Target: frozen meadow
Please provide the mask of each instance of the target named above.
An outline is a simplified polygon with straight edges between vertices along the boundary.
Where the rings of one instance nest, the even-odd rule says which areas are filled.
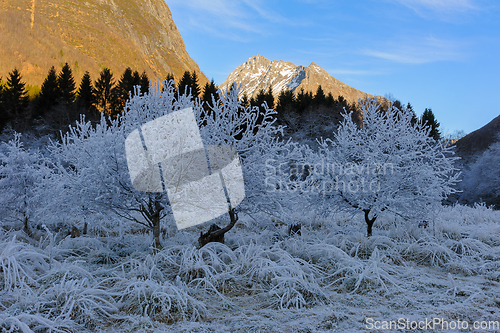
[[[244,217],[227,237],[226,244],[211,243],[200,249],[194,246],[200,227],[167,235],[162,240],[164,248],[156,253],[150,250],[152,237],[131,228],[118,234],[119,226],[95,220],[87,236],[59,239],[51,232],[37,231],[34,239],[28,238],[20,231],[1,231],[0,244],[1,328],[8,332],[86,332],[330,332],[391,331],[371,329],[369,318],[380,322],[404,320],[402,332],[410,332],[410,322],[440,319],[450,321],[498,323],[500,308],[500,212],[481,207],[454,206],[441,208],[427,228],[404,224],[398,217],[382,217],[375,234],[369,238],[364,237],[364,219],[341,213],[319,218],[315,214],[297,215],[293,222],[302,222],[301,235],[288,236],[284,222],[258,216],[258,227],[252,218]],[[436,325],[432,332],[459,332]],[[497,327],[490,330],[472,330],[497,332]]]
[[[441,201],[454,191],[459,177],[451,150],[431,140],[425,125],[412,123],[410,114],[393,109],[380,113],[373,101],[364,105],[364,125],[360,129],[346,114],[334,140],[319,142],[319,151],[298,143],[275,140],[282,128],[274,125],[273,110],[239,107],[236,90],[231,91],[209,112],[186,96],[175,96],[172,86],[166,81],[163,89],[132,97],[120,120],[103,120],[97,124],[80,121],[58,141],[32,143],[28,149],[17,134],[9,143],[2,143],[0,151],[0,188],[2,192],[0,214],[0,326],[4,332],[415,332],[500,332],[500,212],[484,206],[441,205]],[[165,114],[192,106],[205,144],[233,146],[241,156],[245,185],[245,199],[238,208],[239,221],[225,236],[225,243],[212,242],[200,248],[197,237],[209,227],[208,223],[177,231],[166,194],[138,192],[131,187],[123,145],[126,136],[139,125]],[[294,165],[315,165],[324,158],[347,165],[379,165],[390,163],[392,173],[372,172],[365,173],[319,174],[313,169],[292,172]],[[337,192],[303,191],[324,184],[365,184],[376,184],[377,191],[355,191],[340,187]],[[270,159],[284,171],[269,174]],[[229,224],[227,215],[213,221],[220,226]],[[300,224],[300,233],[290,232],[290,226]]]

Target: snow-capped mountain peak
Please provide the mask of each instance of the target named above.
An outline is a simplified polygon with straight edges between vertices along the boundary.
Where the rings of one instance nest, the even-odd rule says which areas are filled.
[[[265,92],[271,87],[273,95],[277,96],[283,89],[288,89],[295,93],[303,89],[315,93],[320,84],[325,94],[331,93],[335,98],[341,95],[350,102],[356,101],[360,98],[373,97],[373,95],[368,94],[351,87],[336,79],[325,70],[313,62],[308,67],[298,66],[292,63],[281,60],[270,60],[260,55],[256,55],[251,57],[244,63],[235,69],[219,87],[225,89],[234,83],[241,84],[241,95],[245,94],[249,97],[256,95],[262,88]]]

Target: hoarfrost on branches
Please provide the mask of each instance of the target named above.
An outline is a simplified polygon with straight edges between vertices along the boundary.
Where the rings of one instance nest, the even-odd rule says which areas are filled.
[[[192,108],[196,116],[204,144],[221,144],[234,146],[242,158],[242,163],[246,192],[246,199],[242,206],[250,209],[262,203],[269,204],[270,198],[265,196],[262,178],[265,156],[278,155],[286,144],[278,140],[277,135],[282,129],[274,125],[273,111],[267,107],[261,114],[256,107],[242,108],[239,104],[236,89],[225,95],[220,94],[220,102],[207,112],[198,100],[193,101],[190,95],[175,96],[173,82],[165,81],[161,90],[158,83],[142,96],[138,91],[127,103],[121,116],[114,119],[102,117],[99,123],[94,126],[83,118],[62,137],[62,143],[54,143],[51,148],[51,152],[59,161],[60,180],[58,185],[64,187],[58,192],[66,194],[64,200],[88,210],[112,212],[117,216],[140,224],[152,230],[154,238],[154,248],[160,248],[160,222],[171,213],[166,193],[151,193],[139,192],[132,187],[128,171],[124,145],[127,135],[143,124],[170,113],[187,108]]]
[[[342,121],[333,139],[321,140],[318,163],[328,165],[323,172],[316,171],[325,196],[334,199],[333,204],[346,206],[351,210],[363,212],[367,226],[367,235],[371,236],[373,223],[382,212],[388,211],[406,218],[424,218],[450,194],[456,192],[454,185],[458,182],[459,172],[454,166],[455,157],[451,148],[444,146],[429,136],[430,128],[419,122],[412,122],[412,113],[404,108],[400,110],[391,105],[386,112],[382,111],[374,99],[360,102],[363,121],[361,128],[353,121],[351,113],[344,113]]]

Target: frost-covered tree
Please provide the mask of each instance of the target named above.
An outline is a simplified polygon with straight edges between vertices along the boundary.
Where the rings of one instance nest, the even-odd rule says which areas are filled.
[[[247,207],[255,207],[255,200],[268,200],[262,196],[259,197],[256,191],[264,192],[263,174],[265,165],[263,156],[277,152],[283,146],[275,138],[281,129],[274,126],[273,110],[267,109],[262,123],[258,123],[255,113],[248,108],[244,113],[240,112],[236,91],[223,97],[221,104],[217,103],[212,111],[214,118],[202,119],[203,109],[200,103],[195,103],[189,94],[175,97],[173,83],[165,81],[161,90],[159,84],[152,86],[148,94],[141,94],[137,91],[127,103],[121,117],[114,119],[107,119],[102,116],[100,122],[94,126],[82,119],[63,136],[62,143],[55,143],[51,148],[52,153],[59,161],[60,176],[59,187],[64,187],[65,199],[77,206],[84,206],[90,210],[110,212],[151,229],[154,237],[154,248],[160,248],[160,225],[162,220],[171,213],[167,193],[150,193],[137,191],[132,186],[125,153],[125,139],[133,131],[143,124],[175,111],[191,107],[196,117],[204,145],[232,145],[237,151],[242,159],[243,171],[245,179]],[[253,179],[262,180],[255,186]]]
[[[498,208],[500,204],[500,140],[491,145],[487,150],[483,152],[475,162],[470,166],[470,170],[465,171],[462,184],[461,185],[463,192],[460,197],[460,201],[467,203],[482,202],[486,203],[490,205],[494,205]]]
[[[49,161],[37,150],[30,151],[24,148],[20,133],[15,133],[14,138],[7,143],[3,143],[0,147],[0,215],[5,222],[10,219],[22,221],[25,232],[29,235],[31,234],[30,230],[29,223],[33,216],[38,212],[38,208],[37,204],[40,198],[37,194],[37,190],[44,180],[50,177],[52,173]]]
[[[359,104],[364,119],[361,127],[354,122],[351,113],[343,113],[344,118],[332,140],[328,139],[321,142],[319,162],[313,173],[319,180],[316,184],[320,193],[330,198],[334,198],[337,204],[363,213],[367,227],[367,236],[372,235],[372,226],[381,212],[388,211],[408,218],[425,216],[433,205],[438,204],[450,194],[456,191],[452,188],[458,181],[459,174],[454,166],[455,158],[452,151],[429,136],[431,128],[420,123],[412,122],[413,113],[403,108],[399,110],[392,106],[384,113],[374,99]]]

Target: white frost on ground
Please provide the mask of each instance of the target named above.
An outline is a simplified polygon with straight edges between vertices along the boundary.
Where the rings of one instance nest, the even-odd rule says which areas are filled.
[[[265,222],[257,223],[245,217],[226,236],[226,245],[212,243],[199,250],[195,246],[197,237],[204,226],[180,232],[163,240],[164,249],[156,254],[146,247],[151,241],[150,236],[137,233],[97,237],[114,230],[91,230],[93,235],[60,239],[47,232],[38,231],[37,241],[25,237],[22,232],[0,228],[0,327],[7,332],[219,332],[409,332],[416,330],[379,330],[366,328],[368,318],[381,321],[404,319],[422,321],[440,318],[450,321],[500,321],[500,212],[481,207],[442,207],[425,229],[390,216],[380,216],[372,238],[366,239],[363,219],[339,213],[328,218],[295,217],[302,223],[302,236],[287,237],[286,226],[289,222],[260,217]],[[418,332],[459,332],[437,328],[433,330],[423,329]]]

